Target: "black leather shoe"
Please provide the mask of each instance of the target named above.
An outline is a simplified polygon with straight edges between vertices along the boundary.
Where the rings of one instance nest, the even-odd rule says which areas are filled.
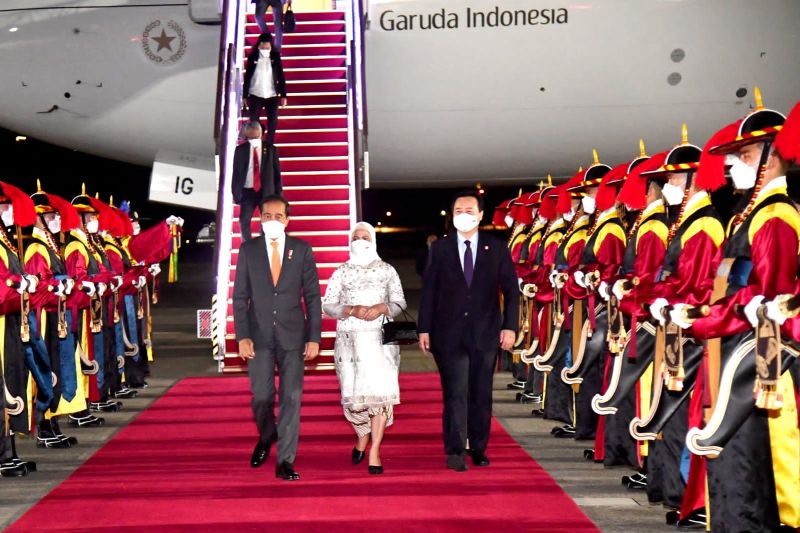
[[[368,465],[368,470],[369,474],[374,475],[378,475],[383,474],[384,470],[383,466],[378,466]]]
[[[251,459],[251,467],[255,468],[260,466],[265,463],[269,455],[272,442],[263,443],[259,440],[256,445],[252,454]]]
[[[520,381],[518,380],[511,383],[507,384],[507,389],[511,390],[515,390],[524,389],[525,383],[524,381]]]
[[[293,481],[301,479],[299,475],[293,468],[293,464],[286,462],[281,462],[276,468],[276,477],[284,480]]]
[[[361,451],[354,447],[352,451],[351,457],[353,465],[357,465],[361,463],[364,459],[366,455],[366,451]]]
[[[489,466],[490,462],[488,458],[483,451],[471,451],[470,454],[472,461],[475,466],[482,467]]]
[[[464,454],[451,454],[447,456],[446,464],[448,468],[453,470],[457,472],[463,472],[468,470]]]
[[[533,409],[531,412],[531,416],[536,417],[544,417],[544,410],[542,409]]]

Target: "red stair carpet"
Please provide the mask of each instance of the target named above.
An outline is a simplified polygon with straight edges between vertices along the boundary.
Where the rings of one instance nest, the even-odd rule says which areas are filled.
[[[395,426],[389,429],[382,452],[386,474],[369,476],[366,461],[355,468],[349,461],[354,438],[340,411],[336,376],[318,373],[306,377],[302,414],[300,445],[296,468],[302,476],[298,483],[274,479],[274,451],[267,464],[256,470],[248,465],[256,435],[249,408],[249,385],[246,377],[191,378],[181,381],[12,526],[7,531],[134,532],[275,532],[284,531],[357,532],[556,531],[573,532],[598,531],[592,523],[544,470],[522,450],[495,420],[489,452],[493,465],[459,474],[445,469],[441,438],[439,378],[433,374],[401,374],[402,403],[395,411]]]

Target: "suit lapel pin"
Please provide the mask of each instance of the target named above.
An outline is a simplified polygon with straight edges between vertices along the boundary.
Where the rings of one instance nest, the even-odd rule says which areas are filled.
[[[293,249],[289,249],[287,259],[290,260],[292,259],[293,253]]]
[[[484,249],[488,251],[489,250],[489,246],[487,245],[485,245]]]

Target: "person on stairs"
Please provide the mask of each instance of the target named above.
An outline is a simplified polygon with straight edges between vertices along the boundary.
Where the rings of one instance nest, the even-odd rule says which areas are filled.
[[[282,188],[276,154],[270,153],[262,139],[262,129],[260,123],[253,121],[245,126],[246,143],[241,144],[235,148],[232,181],[232,193],[234,202],[240,206],[239,222],[243,241],[252,239],[251,221],[254,210],[259,207],[262,199],[271,194],[281,194]]]
[[[244,78],[243,93],[248,109],[248,116],[250,121],[259,121],[262,108],[266,110],[267,116],[267,134],[266,141],[269,146],[274,144],[278,118],[278,108],[287,106],[286,82],[279,48],[273,46],[272,34],[262,33],[258,38],[257,43],[248,55]]]
[[[255,19],[262,33],[269,33],[265,15],[268,7],[272,7],[274,26],[275,44],[279,51],[282,47],[283,29],[283,6],[288,3],[288,7],[291,8],[291,0],[263,0],[252,0],[256,4],[255,11]]]

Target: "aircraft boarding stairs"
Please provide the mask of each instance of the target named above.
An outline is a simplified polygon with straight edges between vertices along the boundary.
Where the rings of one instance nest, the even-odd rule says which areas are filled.
[[[296,12],[296,32],[284,34],[282,57],[287,82],[288,106],[280,110],[275,143],[279,152],[284,194],[292,205],[288,234],[310,242],[317,263],[323,296],[329,278],[335,269],[348,258],[349,230],[355,219],[351,143],[352,129],[348,106],[348,70],[347,19],[345,11]],[[224,358],[220,367],[225,372],[245,371],[244,363],[237,357],[238,346],[235,339],[232,311],[232,294],[241,235],[239,224],[239,206],[233,206],[230,233],[221,233],[223,239],[230,235],[230,268],[228,282]],[[317,360],[307,366],[307,370],[333,370],[333,348],[336,320],[323,318],[321,353]],[[259,30],[252,12],[247,14],[243,55],[247,57],[258,36]],[[251,221],[254,236],[261,233],[257,210]],[[240,113],[239,126],[248,119]],[[272,15],[268,12],[268,24],[272,30]],[[266,115],[262,112],[262,124],[266,125]]]

